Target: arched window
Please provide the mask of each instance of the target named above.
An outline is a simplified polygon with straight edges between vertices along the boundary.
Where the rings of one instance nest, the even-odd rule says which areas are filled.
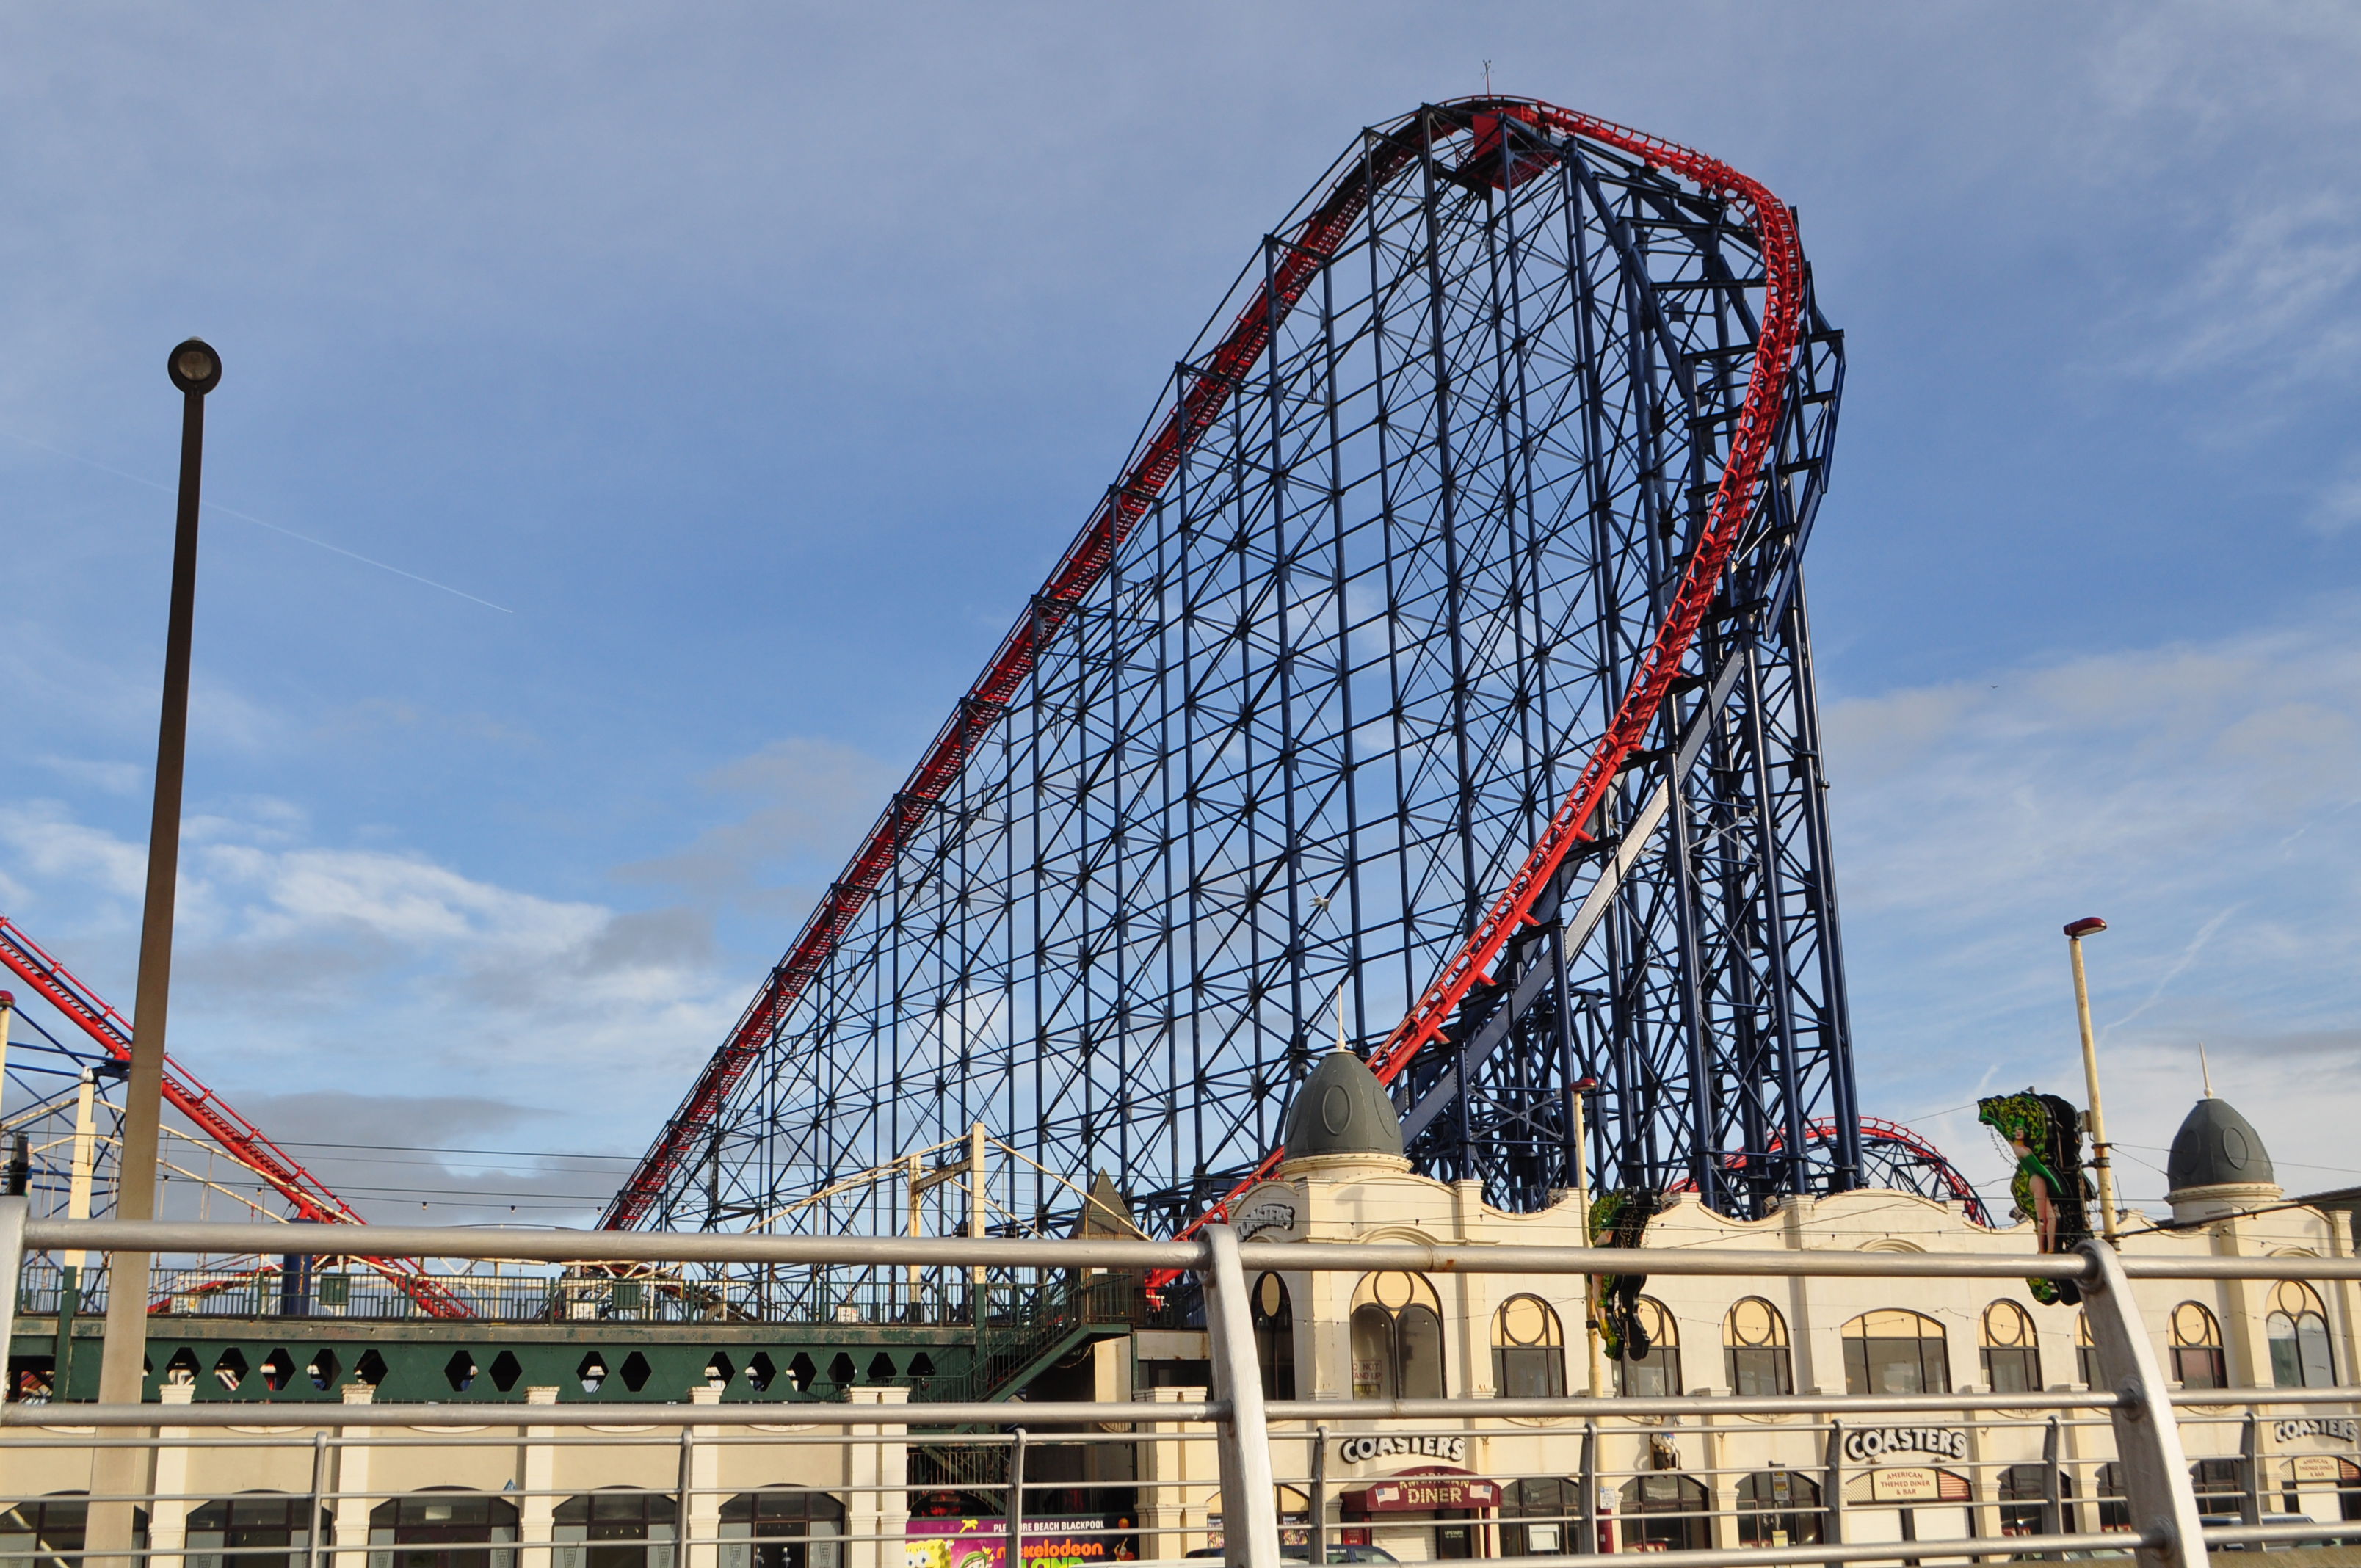
[[[554,1510],[552,1568],[673,1568],[675,1503],[671,1494],[617,1486],[566,1499]]]
[[[1782,1396],[1793,1393],[1792,1357],[1783,1316],[1769,1301],[1749,1296],[1735,1304],[1724,1320],[1725,1361],[1730,1389],[1736,1396]]]
[[[1849,1393],[1855,1395],[1941,1393],[1950,1392],[1946,1338],[1940,1323],[1914,1310],[1886,1309],[1865,1313],[1844,1325],[1842,1340]]]
[[[1563,1396],[1566,1389],[1562,1327],[1557,1314],[1541,1299],[1527,1293],[1510,1298],[1494,1316],[1493,1354],[1496,1391],[1503,1398],[1547,1398]]]
[[[1445,1397],[1440,1305],[1433,1286],[1422,1277],[1398,1271],[1366,1275],[1356,1288],[1350,1323],[1355,1398],[1415,1398]]]
[[[1264,1396],[1272,1399],[1293,1399],[1296,1396],[1294,1334],[1290,1298],[1284,1283],[1278,1274],[1266,1272],[1259,1277],[1251,1296],[1251,1314]]]
[[[2015,1302],[2004,1299],[1992,1302],[1982,1313],[1980,1324],[1980,1358],[1987,1385],[1994,1393],[2035,1392],[2043,1387],[2035,1327],[2029,1314]]]
[[[736,1495],[723,1504],[719,1512],[720,1568],[840,1568],[840,1537],[844,1533],[845,1508],[828,1492],[785,1486]]]
[[[369,1511],[370,1568],[515,1568],[518,1510],[503,1497],[440,1487],[388,1500]]]
[[[2078,1531],[2077,1512],[2071,1501],[2075,1496],[2073,1476],[2060,1470],[2057,1478],[2060,1514],[2054,1523],[2043,1519],[2048,1501],[2047,1480],[2049,1467],[2042,1464],[2019,1464],[2002,1468],[1995,1489],[2003,1534],[2011,1536]]]
[[[83,1551],[87,1514],[86,1493],[67,1491],[22,1500],[0,1510],[0,1560],[21,1568],[37,1561],[46,1565],[72,1561]],[[148,1517],[146,1509],[134,1508],[134,1547],[144,1553],[148,1547]]]
[[[2220,1328],[2212,1311],[2195,1301],[2186,1301],[2174,1308],[2169,1322],[2171,1376],[2188,1389],[2210,1389],[2228,1387]]]
[[[2334,1380],[2327,1322],[2319,1298],[2306,1284],[2293,1280],[2279,1282],[2273,1289],[2266,1324],[2275,1386],[2282,1387],[2333,1386]]]
[[[300,1568],[311,1542],[305,1522],[307,1498],[277,1493],[252,1492],[207,1502],[189,1516],[186,1539],[188,1568]],[[334,1541],[333,1520],[324,1508],[318,1517],[323,1544]]]
[[[1628,1355],[1615,1364],[1619,1396],[1642,1398],[1676,1396],[1683,1392],[1680,1354],[1675,1321],[1658,1300],[1642,1296],[1636,1305],[1634,1315],[1649,1341],[1648,1354],[1637,1358]]]
[[[1737,1487],[1738,1527],[1741,1546],[1755,1548],[1821,1543],[1824,1539],[1824,1520],[1820,1507],[1820,1487],[1813,1478],[1794,1471],[1758,1472],[1743,1477]]]
[[[2101,1383],[2095,1349],[2086,1312],[2078,1311],[2076,1318],[2076,1360],[2078,1379],[2088,1388],[2097,1388]]]
[[[1619,1550],[1628,1552],[1701,1550],[1708,1545],[1708,1498],[1701,1484],[1677,1473],[1657,1473],[1640,1475],[1622,1486],[1618,1513]]]

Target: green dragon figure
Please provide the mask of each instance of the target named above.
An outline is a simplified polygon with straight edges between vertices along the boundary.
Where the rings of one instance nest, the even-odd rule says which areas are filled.
[[[1984,1098],[1978,1102],[1979,1119],[1994,1129],[2016,1157],[2010,1189],[2018,1214],[2036,1223],[2039,1251],[2048,1254],[2067,1253],[2092,1235],[2088,1205],[2092,1198],[2083,1168],[2079,1113],[2067,1100],[2029,1089],[2019,1094]],[[2036,1301],[2073,1305],[2081,1300],[2079,1287],[2072,1281],[2035,1278],[2026,1281]]]
[[[1645,1358],[1651,1347],[1650,1338],[1638,1318],[1637,1307],[1647,1278],[1643,1273],[1595,1276],[1592,1280],[1592,1320],[1598,1332],[1606,1356],[1615,1360]],[[1642,1246],[1647,1223],[1662,1206],[1662,1194],[1652,1191],[1606,1191],[1594,1200],[1587,1221],[1590,1245],[1636,1248]]]

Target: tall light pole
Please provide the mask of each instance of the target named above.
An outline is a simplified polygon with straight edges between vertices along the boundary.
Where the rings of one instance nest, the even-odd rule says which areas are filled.
[[[2104,1131],[2098,1069],[2081,943],[2083,938],[2107,930],[2105,920],[2093,916],[2074,921],[2062,928],[2069,942],[2089,1104],[2088,1118],[2092,1147],[2092,1163],[2098,1189],[2103,1235],[2111,1245],[2118,1240],[2116,1206],[2111,1165],[2111,1150]]]
[[[131,1222],[153,1219],[181,810],[199,522],[204,398],[221,380],[222,362],[210,345],[192,337],[168,355],[168,376],[183,396],[181,460],[161,708],[129,1070],[116,1175],[115,1217]],[[105,1404],[138,1404],[143,1389],[150,1255],[117,1252],[110,1257],[99,1398]],[[88,1545],[97,1552],[127,1550],[131,1543],[131,1505],[96,1499],[139,1489],[138,1450],[101,1450],[94,1469]]]

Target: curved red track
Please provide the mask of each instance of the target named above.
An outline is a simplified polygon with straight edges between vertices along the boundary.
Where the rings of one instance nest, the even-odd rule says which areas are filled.
[[[1792,214],[1764,186],[1719,160],[1659,137],[1538,101],[1481,96],[1425,109],[1372,141],[1375,150],[1333,186],[1289,238],[1284,262],[1249,301],[1167,419],[1061,559],[1027,615],[1011,631],[721,1047],[600,1221],[605,1229],[631,1228],[643,1219],[779,1022],[828,960],[916,828],[937,805],[1033,668],[1037,633],[1056,627],[1103,577],[1118,547],[1216,416],[1376,191],[1409,169],[1430,145],[1469,133],[1477,157],[1499,150],[1505,119],[1619,149],[1730,199],[1750,214],[1766,265],[1767,294],[1750,384],[1703,534],[1640,670],[1573,789],[1488,914],[1371,1061],[1381,1080],[1390,1081],[1431,1041],[1492,965],[1571,850],[1588,837],[1587,825],[1625,762],[1642,744],[1689,649],[1752,505],[1781,415],[1787,372],[1802,332],[1803,260]],[[1277,1165],[1277,1150],[1182,1235],[1226,1212],[1229,1202]]]
[[[367,1223],[312,1173],[168,1054],[163,1067],[162,1093],[167,1102],[285,1200],[302,1221],[314,1223],[362,1225]],[[131,1024],[8,919],[0,916],[0,961],[118,1061],[130,1059],[132,1038]],[[453,1319],[471,1316],[464,1301],[425,1272],[420,1261],[353,1255],[398,1287],[431,1317]]]

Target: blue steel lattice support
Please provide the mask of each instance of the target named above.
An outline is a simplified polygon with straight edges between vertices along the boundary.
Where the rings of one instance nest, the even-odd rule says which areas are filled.
[[[1152,488],[1107,499],[1136,516],[1086,595],[1033,604],[1034,662],[940,801],[908,804],[893,866],[719,1107],[707,1168],[664,1179],[655,1223],[748,1224],[826,1185],[984,1124],[1045,1168],[1081,1181],[1109,1169],[1151,1231],[1188,1222],[1272,1147],[1289,1097],[1330,1035],[1338,992],[1358,1049],[1382,1041],[1517,868],[1611,720],[1698,544],[1754,367],[1765,259],[1730,203],[1611,145],[1543,132],[1458,103],[1370,130],[1264,245],[1173,377],[1140,450],[1217,389],[1224,399]],[[1618,778],[1593,830],[1450,1031],[1394,1083],[1421,1168],[1480,1180],[1492,1202],[1530,1210],[1573,1184],[1565,1105],[1572,1078],[1598,1079],[1590,1158],[1603,1183],[1698,1190],[1718,1207],[1754,1214],[1782,1192],[1855,1186],[1859,1140],[1805,1129],[1852,1118],[1851,1069],[1798,561],[1827,479],[1841,341],[1811,309],[1757,504],[1650,740]],[[1011,1177],[993,1223],[1020,1229],[1071,1207],[1048,1176]],[[1250,363],[1223,352],[1249,317],[1264,341]]]

